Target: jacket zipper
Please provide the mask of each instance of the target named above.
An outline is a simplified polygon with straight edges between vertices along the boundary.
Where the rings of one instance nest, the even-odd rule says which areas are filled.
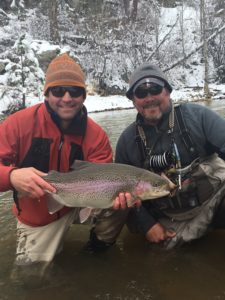
[[[60,171],[60,165],[61,153],[62,147],[64,143],[64,135],[61,135],[60,143],[58,149],[58,157],[57,166],[57,170]],[[59,211],[55,214],[57,214],[57,219],[60,219],[60,211]]]
[[[58,150],[58,159],[57,166],[57,170],[60,171],[60,165],[61,153],[62,147],[64,143],[64,135],[61,135],[61,138]]]

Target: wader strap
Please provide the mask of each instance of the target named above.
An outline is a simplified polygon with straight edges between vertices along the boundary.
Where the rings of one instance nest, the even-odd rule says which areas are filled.
[[[18,213],[18,217],[20,215],[21,211],[21,209],[19,203],[18,193],[14,188],[13,191],[13,199],[15,203]]]
[[[184,121],[183,114],[179,104],[175,109],[175,114],[177,121],[180,133],[180,135],[186,148],[193,158],[194,158],[198,157],[198,153],[196,149],[196,146],[193,141],[188,130]]]
[[[137,125],[137,130],[140,137],[145,147],[146,149],[147,147],[147,142],[145,133],[143,127],[139,125]]]
[[[146,137],[143,127],[136,122],[136,142],[141,155],[141,159],[142,167],[146,169],[150,169],[148,168],[149,162],[149,158],[153,149],[164,133],[165,132],[161,132],[154,143],[150,149],[150,144]],[[172,109],[170,114],[169,117],[169,126],[168,135],[169,133],[172,137],[174,125],[174,107],[172,104]]]
[[[136,140],[139,150],[141,154],[142,159],[141,164],[142,162],[142,168],[149,170],[149,158],[151,154],[151,153],[159,139],[160,139],[163,133],[162,131],[150,149],[143,127],[137,124],[136,125]]]
[[[144,142],[140,134],[140,127],[144,133],[144,130],[143,129],[140,125],[136,124],[135,128],[136,132],[136,135],[135,140],[138,147],[139,151],[141,155],[141,163],[142,167],[144,167],[144,163],[147,155],[147,151],[145,143],[146,141],[145,133],[144,136]]]

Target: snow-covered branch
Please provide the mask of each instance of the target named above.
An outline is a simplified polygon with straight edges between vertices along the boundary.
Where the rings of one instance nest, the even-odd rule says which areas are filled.
[[[200,50],[204,45],[204,40],[202,43],[188,54],[183,57],[175,62],[171,65],[163,70],[165,71],[163,72],[166,72],[181,64],[182,63],[192,56],[194,54]],[[223,26],[218,30],[212,34],[212,35],[207,38],[207,43],[213,39],[219,34],[223,31],[225,30],[225,25]]]

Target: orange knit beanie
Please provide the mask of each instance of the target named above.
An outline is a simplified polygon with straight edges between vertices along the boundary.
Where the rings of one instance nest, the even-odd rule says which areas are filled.
[[[65,53],[58,56],[51,61],[46,72],[46,76],[44,88],[44,95],[49,87],[58,86],[76,86],[81,87],[85,89],[86,85],[85,84],[85,76],[79,65],[67,54]]]

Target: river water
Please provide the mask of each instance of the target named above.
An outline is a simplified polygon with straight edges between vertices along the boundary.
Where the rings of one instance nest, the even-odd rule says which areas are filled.
[[[110,300],[114,299],[123,300],[219,300],[225,299],[225,230],[214,231],[201,239],[176,250],[164,251],[147,243],[143,237],[130,234],[125,227],[118,240],[117,244],[106,253],[93,255],[82,251],[89,234],[89,225],[73,225],[66,238],[63,252],[55,258],[54,262],[42,276],[36,272],[34,267],[16,271],[13,265],[15,249],[15,220],[11,213],[12,195],[8,192],[0,194],[0,300],[31,300],[39,299],[46,300],[50,299],[79,300]],[[113,148],[120,133],[129,123],[135,119],[135,109],[90,114],[91,117],[104,127],[110,138]],[[225,117],[225,101],[217,101],[209,105]]]

